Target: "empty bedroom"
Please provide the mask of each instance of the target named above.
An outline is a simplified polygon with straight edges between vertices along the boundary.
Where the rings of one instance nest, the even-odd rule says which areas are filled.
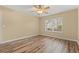
[[[79,53],[79,5],[0,5],[0,53]]]

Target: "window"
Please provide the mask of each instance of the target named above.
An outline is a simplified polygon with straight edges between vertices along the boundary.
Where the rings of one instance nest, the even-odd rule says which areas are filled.
[[[45,23],[45,31],[48,32],[62,32],[63,31],[63,27],[62,18],[60,17],[56,18],[55,18],[51,20],[46,20]]]

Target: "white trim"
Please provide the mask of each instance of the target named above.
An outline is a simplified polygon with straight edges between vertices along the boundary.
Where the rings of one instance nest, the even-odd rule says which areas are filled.
[[[14,41],[22,39],[31,37],[36,36],[38,35],[36,34],[37,35],[32,35],[21,37],[14,39],[6,41],[0,42],[0,44],[4,44],[5,43]]]
[[[21,37],[14,39],[6,41],[0,42],[0,44],[4,44],[5,43],[14,41],[22,39],[31,37],[36,36],[38,35],[36,34],[37,35],[33,35]],[[68,38],[56,37],[57,38],[68,40],[72,41],[76,41],[79,46],[79,40],[75,40],[71,39],[71,40]],[[53,37],[55,36],[45,35],[43,36],[48,36]],[[42,33],[41,35],[43,35]]]
[[[78,41],[70,38],[66,38],[55,36],[48,35],[40,34],[46,36],[53,37],[61,39],[63,39],[71,41],[76,41],[76,42]]]

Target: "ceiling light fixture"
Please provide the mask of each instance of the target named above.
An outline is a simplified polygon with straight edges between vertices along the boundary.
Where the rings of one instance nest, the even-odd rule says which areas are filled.
[[[43,14],[43,13],[47,14],[48,12],[48,10],[50,7],[46,5],[34,5],[33,8],[33,12],[36,12],[38,14]]]

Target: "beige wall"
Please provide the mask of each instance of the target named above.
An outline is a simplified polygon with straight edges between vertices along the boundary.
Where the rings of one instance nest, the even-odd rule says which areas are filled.
[[[33,36],[31,35],[35,36],[33,35],[38,35],[39,33],[39,22],[37,18],[32,16],[30,16],[25,13],[23,13],[11,10],[4,7],[1,7],[0,5],[0,10],[3,14],[3,20],[2,18],[3,22],[2,21],[3,25],[3,37],[4,41],[15,39],[23,37]]]
[[[43,16],[41,20],[40,18],[40,25],[41,23],[40,28],[40,34],[43,35],[55,37],[68,39],[69,40],[77,40],[77,36],[78,26],[78,13],[77,9],[73,10],[72,10],[64,12],[57,14],[44,17]],[[45,27],[45,23],[44,25],[45,20],[49,20],[53,18],[55,18],[56,17],[63,17],[63,33],[50,32],[46,32],[44,31]]]
[[[2,18],[3,22],[1,23],[3,23],[2,27],[3,25],[3,37],[4,41],[15,39],[22,37],[28,37],[34,35],[39,35],[40,32],[40,35],[53,36],[51,37],[65,38],[69,40],[77,40],[78,34],[79,36],[78,27],[78,9],[73,10],[64,12],[57,14],[44,17],[41,18],[41,19],[31,16],[27,15],[29,14],[24,13],[11,10],[7,8],[3,7],[0,6],[0,12],[2,12],[3,20]],[[63,33],[49,32],[45,32],[44,30],[45,26],[44,28],[44,22],[45,20],[49,20],[53,18],[55,18],[56,17],[63,17]]]
[[[79,7],[78,9],[78,42],[79,40]]]
[[[1,17],[2,13],[0,11],[0,43],[2,40],[2,15]]]

